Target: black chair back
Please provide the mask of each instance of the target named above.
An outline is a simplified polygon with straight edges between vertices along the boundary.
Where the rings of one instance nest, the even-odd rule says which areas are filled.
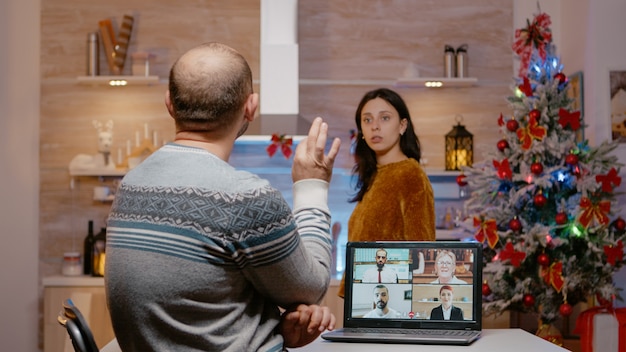
[[[95,342],[92,332],[83,316],[79,310],[70,299],[66,299],[63,303],[63,309],[59,314],[57,319],[60,324],[65,327],[68,333],[75,351],[78,352],[98,352],[99,350]]]

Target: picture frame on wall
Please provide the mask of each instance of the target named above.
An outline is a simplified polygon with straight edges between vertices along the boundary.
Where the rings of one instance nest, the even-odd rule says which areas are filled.
[[[580,111],[581,121],[581,127],[576,133],[576,138],[577,142],[582,142],[584,139],[584,102],[583,79],[583,71],[577,71],[568,77],[568,85],[567,94],[569,98],[573,100],[570,106],[570,111]]]
[[[613,140],[619,140],[620,143],[626,143],[626,70],[609,71],[610,80],[610,111],[611,131]]]

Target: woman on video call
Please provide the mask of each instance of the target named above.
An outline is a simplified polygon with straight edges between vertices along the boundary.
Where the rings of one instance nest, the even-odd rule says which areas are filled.
[[[452,286],[447,285],[443,285],[440,289],[439,297],[442,304],[432,309],[430,316],[430,320],[464,320],[463,313],[462,309],[458,307],[453,306],[454,295]]]

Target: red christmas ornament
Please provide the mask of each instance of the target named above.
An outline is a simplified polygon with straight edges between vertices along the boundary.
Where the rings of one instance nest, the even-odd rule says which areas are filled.
[[[571,315],[573,311],[573,307],[569,304],[566,302],[559,307],[559,312],[562,316],[567,317]]]
[[[512,119],[508,121],[507,120],[506,126],[509,131],[514,132],[519,128],[519,124],[516,120]]]
[[[560,73],[555,74],[554,78],[559,81],[560,84],[564,83],[567,79],[567,77],[562,72],[558,72]]]
[[[535,206],[540,208],[546,205],[547,201],[547,199],[543,194],[539,193],[540,194],[535,195],[533,201]]]
[[[522,225],[520,220],[516,218],[513,219],[509,221],[509,228],[514,231],[517,232],[521,230],[522,229]]]
[[[499,151],[504,152],[508,147],[509,149],[509,145],[507,141],[503,139],[504,140],[500,140],[497,144],[497,147]]]
[[[578,164],[579,159],[577,155],[575,154],[568,154],[565,159],[565,161],[568,165],[573,166],[577,164]]]
[[[485,281],[482,286],[482,293],[485,297],[486,296],[490,295],[492,291],[491,290],[488,284]]]
[[[531,165],[531,172],[536,175],[540,175],[543,171],[543,166],[541,163],[537,162],[536,162],[532,164]]]
[[[532,119],[539,120],[539,119],[541,116],[541,112],[539,110],[535,109],[534,109],[529,112],[529,117]]]
[[[547,267],[550,263],[550,259],[548,255],[544,253],[541,253],[537,258],[537,263],[543,267]]]
[[[617,220],[616,218],[614,225],[617,230],[622,231],[625,229],[626,229],[626,220],[625,222],[622,218],[618,218]]]
[[[523,297],[523,302],[524,306],[528,307],[532,307],[535,303],[535,297],[530,294],[525,294]]]
[[[562,225],[566,223],[568,221],[568,217],[566,213],[562,212],[560,212],[555,215],[555,220],[558,225]]]
[[[468,184],[465,180],[466,176],[462,174],[458,176],[457,175],[456,181],[458,185],[462,187],[467,185]]]

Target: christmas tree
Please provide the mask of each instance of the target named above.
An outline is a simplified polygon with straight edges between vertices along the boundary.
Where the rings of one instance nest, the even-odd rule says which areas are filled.
[[[606,303],[620,297],[611,277],[624,263],[625,220],[615,216],[617,209],[615,189],[621,182],[617,158],[610,153],[617,147],[615,142],[605,142],[594,148],[581,138],[583,126],[580,111],[569,110],[573,100],[567,96],[568,81],[552,42],[549,15],[539,12],[525,28],[516,30],[513,49],[521,58],[520,72],[508,101],[513,112],[510,117],[500,116],[497,121],[502,138],[492,152],[486,153],[483,163],[464,168],[458,185],[468,184],[471,194],[464,204],[469,217],[463,226],[479,241],[485,243],[484,258],[483,308],[486,314],[499,313],[508,310],[537,314],[543,323],[551,323],[561,316],[570,316],[574,304],[587,301],[591,297]]]

